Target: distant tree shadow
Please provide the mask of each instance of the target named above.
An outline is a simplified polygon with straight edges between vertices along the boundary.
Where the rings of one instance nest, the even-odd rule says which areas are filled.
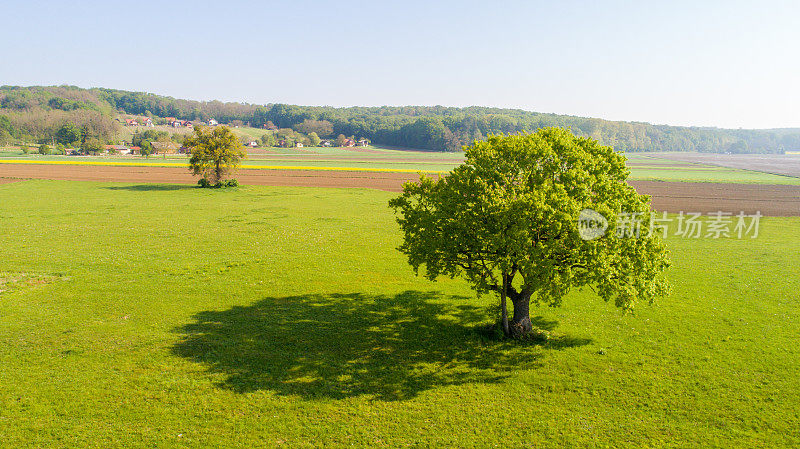
[[[110,190],[146,191],[172,191],[193,189],[197,189],[199,186],[188,184],[138,184],[140,185],[116,186],[108,186],[103,188]]]
[[[514,370],[537,367],[543,351],[530,347],[539,345],[491,339],[476,326],[486,318],[486,310],[466,305],[454,306],[441,302],[442,296],[434,292],[407,291],[395,296],[367,295],[359,293],[266,298],[250,306],[197,313],[195,322],[176,329],[184,338],[172,348],[174,354],[206,365],[210,372],[225,374],[219,386],[240,393],[266,389],[285,395],[337,398],[368,395],[380,400],[404,400],[434,387],[477,382],[500,382]],[[561,339],[544,345],[547,350],[589,344],[587,339]],[[539,320],[538,324],[554,327],[556,323]]]

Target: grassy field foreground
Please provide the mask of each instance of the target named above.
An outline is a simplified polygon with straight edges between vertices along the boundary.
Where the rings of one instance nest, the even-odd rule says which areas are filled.
[[[233,190],[204,190],[188,187],[46,181],[27,181],[0,186],[0,447],[318,447],[323,446],[596,447],[795,447],[800,445],[800,308],[797,304],[800,218],[764,218],[758,239],[668,239],[675,267],[669,270],[675,293],[654,306],[641,305],[634,315],[624,316],[589,292],[574,292],[561,309],[535,308],[536,323],[557,335],[547,344],[509,344],[492,340],[479,330],[493,318],[494,298],[477,299],[461,281],[428,282],[415,277],[396,248],[400,236],[386,203],[392,194],[367,190],[250,187]]]

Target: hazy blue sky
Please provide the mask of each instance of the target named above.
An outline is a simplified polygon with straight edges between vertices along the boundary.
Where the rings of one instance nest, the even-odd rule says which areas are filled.
[[[762,128],[800,126],[800,1],[695,1],[477,2],[285,1],[277,2],[203,1],[61,2],[0,0],[0,84],[23,85],[71,84],[86,87],[106,87],[153,92],[181,98],[314,105],[483,105],[663,124]]]

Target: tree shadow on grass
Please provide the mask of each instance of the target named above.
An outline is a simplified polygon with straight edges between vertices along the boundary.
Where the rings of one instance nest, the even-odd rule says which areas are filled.
[[[369,295],[359,293],[266,298],[250,306],[197,313],[195,322],[176,329],[184,338],[172,348],[174,354],[206,365],[211,372],[225,375],[219,386],[240,393],[266,389],[282,395],[297,395],[307,398],[324,397],[338,399],[363,395],[386,401],[409,399],[430,388],[476,382],[493,383],[502,381],[516,370],[533,368],[539,365],[543,351],[587,344],[590,340],[574,339],[544,345],[496,340],[479,331],[477,326],[487,317],[485,309],[463,305],[455,306],[442,301],[443,297],[435,292],[406,291],[395,296]]]
[[[144,191],[173,191],[193,189],[197,189],[199,186],[188,184],[137,184],[139,185],[115,186],[108,186],[103,188],[110,190]]]

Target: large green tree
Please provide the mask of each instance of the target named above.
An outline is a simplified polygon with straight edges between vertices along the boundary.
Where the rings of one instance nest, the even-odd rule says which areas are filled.
[[[588,138],[578,138],[565,129],[547,127],[532,134],[493,135],[466,148],[466,162],[438,180],[423,175],[419,182],[405,183],[402,195],[390,201],[405,237],[400,249],[416,272],[424,266],[424,275],[432,280],[440,276],[464,277],[479,294],[495,292],[500,298],[502,326],[507,336],[524,336],[532,330],[529,311],[531,300],[556,307],[573,287],[590,286],[602,298],[630,311],[638,301],[650,302],[669,291],[663,275],[669,261],[662,240],[657,234],[648,232],[651,214],[648,197],[637,193],[626,181],[629,172],[621,154]],[[587,213],[600,230],[601,215],[608,223],[603,236],[590,238],[580,232],[578,218]],[[507,298],[513,304],[513,316],[509,324],[506,310]]]
[[[200,175],[212,184],[218,183],[229,173],[238,167],[242,159],[246,158],[246,154],[239,139],[228,126],[218,126],[211,129],[198,126],[194,128],[194,134],[187,137],[184,142],[184,146],[191,149],[190,170],[196,175]]]

